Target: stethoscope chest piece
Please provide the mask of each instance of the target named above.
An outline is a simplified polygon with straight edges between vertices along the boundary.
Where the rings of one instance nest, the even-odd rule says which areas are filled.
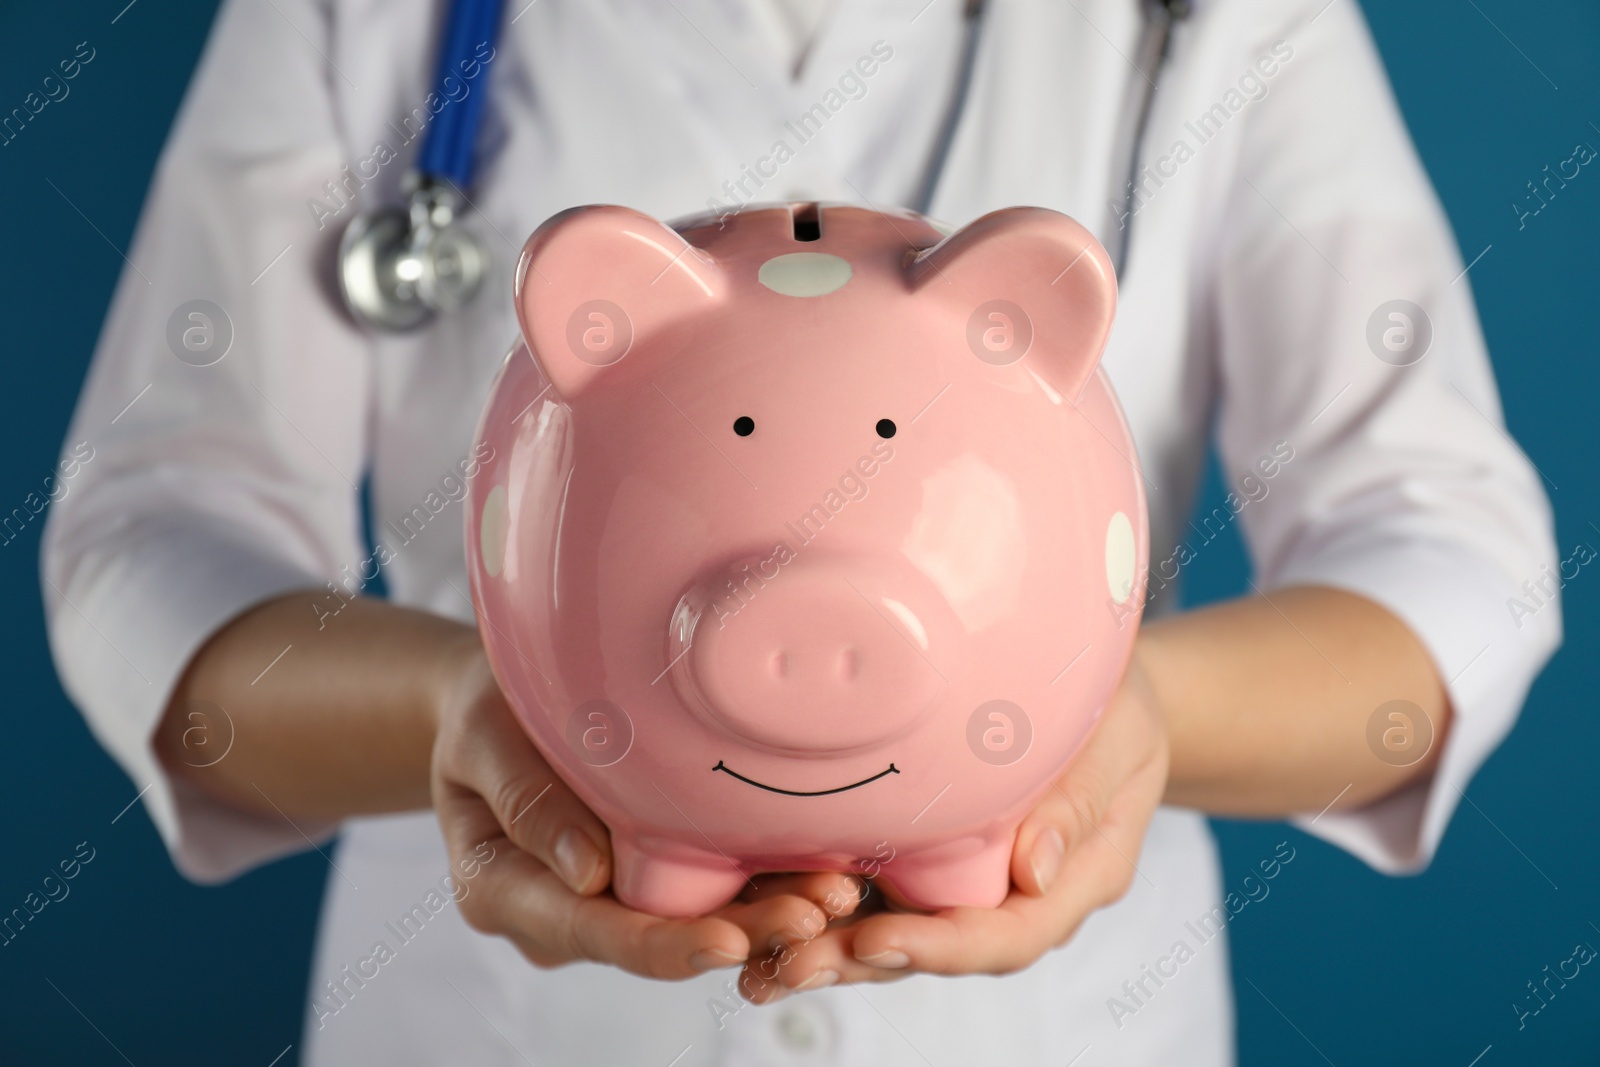
[[[449,188],[423,179],[411,193],[409,206],[383,208],[362,214],[344,231],[339,250],[339,283],[347,308],[366,327],[387,332],[401,332],[419,327],[438,314],[451,314],[469,302],[482,285],[487,268],[487,256],[480,240],[457,221],[458,199]]]

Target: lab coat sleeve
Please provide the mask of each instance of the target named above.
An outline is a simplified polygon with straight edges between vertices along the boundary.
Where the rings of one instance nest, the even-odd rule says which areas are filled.
[[[152,753],[151,736],[189,659],[218,627],[252,605],[293,588],[319,587],[360,556],[359,484],[366,460],[368,347],[336,309],[325,286],[334,227],[320,228],[308,204],[345,161],[338,139],[326,60],[329,14],[317,0],[232,0],[223,7],[160,162],[71,426],[66,454],[91,452],[50,512],[41,562],[51,648],[64,686],[97,737],[132,778],[181,872],[198,881],[216,881],[328,835],[334,827],[250,814],[217,803],[169,777]],[[192,757],[198,764],[222,757],[232,733],[224,711],[196,722]],[[223,311],[190,318],[185,304],[208,300]]]
[[[1360,810],[1305,814],[1295,823],[1389,873],[1412,872],[1427,865],[1471,777],[1511,728],[1532,680],[1561,640],[1552,518],[1541,475],[1508,435],[1471,294],[1472,279],[1405,129],[1358,7],[1317,1],[1278,35],[1292,52],[1262,98],[1245,104],[1235,173],[1220,229],[1220,259],[1210,277],[1221,388],[1217,432],[1223,470],[1243,507],[1238,516],[1263,591],[1307,583],[1343,588],[1374,600],[1405,622],[1425,646],[1447,688],[1454,715],[1435,774]],[[1409,352],[1392,352],[1384,343],[1405,348],[1406,323],[1377,310],[1398,299],[1420,306],[1432,329],[1425,353],[1416,321]],[[1256,465],[1276,450],[1293,452],[1269,480]],[[1475,270],[1491,277],[1502,264],[1486,257]]]

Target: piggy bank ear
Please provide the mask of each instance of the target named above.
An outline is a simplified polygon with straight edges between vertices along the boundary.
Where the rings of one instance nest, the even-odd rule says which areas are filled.
[[[998,366],[1022,360],[1060,393],[1075,401],[1097,366],[1110,329],[1116,302],[1116,280],[1108,255],[1091,234],[1071,218],[1049,209],[1016,207],[987,214],[916,257],[908,267],[911,284],[920,297],[962,310],[966,326],[966,342],[978,358]]]
[[[569,399],[581,393],[607,367],[645,348],[648,339],[677,323],[701,314],[724,297],[727,288],[721,269],[709,255],[688,245],[678,233],[647,215],[617,206],[589,206],[567,210],[544,222],[526,242],[516,272],[515,303],[522,332],[535,359],[557,393]]]

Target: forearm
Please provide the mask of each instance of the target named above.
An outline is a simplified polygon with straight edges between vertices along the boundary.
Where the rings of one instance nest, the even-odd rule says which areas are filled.
[[[1408,628],[1385,609],[1360,596],[1328,588],[1296,587],[1236,600],[1150,623],[1141,634],[1138,651],[1169,725],[1172,767],[1165,802],[1225,815],[1271,816],[1320,811],[1339,795],[1338,808],[1357,807],[1389,793],[1433,768],[1451,715],[1445,688],[1426,650]],[[1375,709],[1391,700],[1409,700],[1424,711],[1433,725],[1432,747],[1423,759],[1405,768],[1380,759],[1368,744],[1367,724]]]
[[[330,597],[321,590],[295,592],[252,608],[221,628],[194,658],[177,686],[155,737],[156,750],[170,771],[212,796],[248,810],[319,819],[429,807],[429,765],[442,693],[463,660],[478,651],[476,631],[461,623],[373,599],[357,598],[328,618],[313,608]],[[206,701],[227,713],[207,719]],[[232,739],[224,757],[215,749]]]

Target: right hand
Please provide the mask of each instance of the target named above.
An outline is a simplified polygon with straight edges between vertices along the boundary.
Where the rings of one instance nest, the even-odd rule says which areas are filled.
[[[737,966],[793,938],[793,930],[815,929],[848,913],[860,892],[847,875],[826,873],[786,876],[779,888],[752,893],[710,915],[694,919],[663,919],[627,908],[608,892],[612,871],[609,834],[605,825],[561,780],[521,729],[492,675],[481,647],[474,642],[452,658],[440,691],[430,788],[454,873],[480,867],[460,905],[465,920],[476,930],[506,937],[535,965],[551,967],[579,960],[604,962],[648,978],[685,979],[712,969]],[[487,843],[493,858],[484,863]]]

